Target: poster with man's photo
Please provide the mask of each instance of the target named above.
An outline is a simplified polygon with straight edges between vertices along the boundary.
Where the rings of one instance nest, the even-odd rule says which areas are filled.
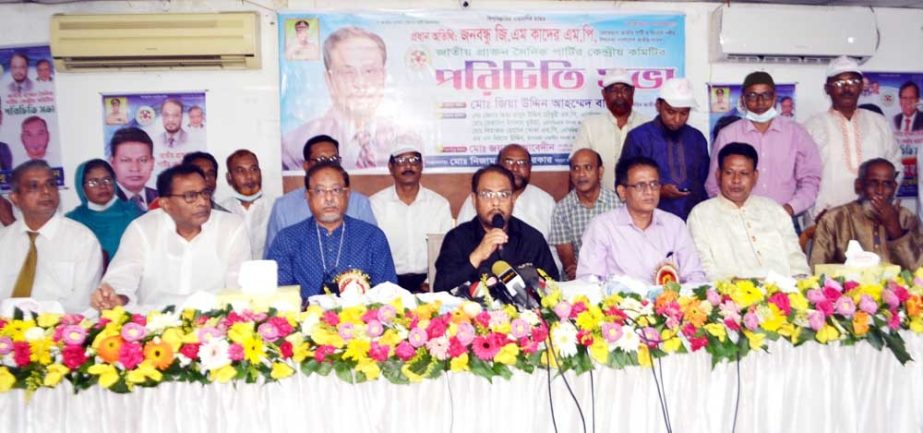
[[[919,148],[923,140],[923,115],[919,114],[923,107],[920,103],[920,88],[923,84],[923,73],[866,72],[863,78],[863,91],[859,99],[860,106],[883,114],[891,126],[897,141],[901,148],[903,167],[898,168],[904,172],[903,182],[897,194],[898,197],[917,197],[918,188],[917,177],[917,160]]]
[[[0,189],[5,190],[9,188],[9,178],[13,169],[18,165],[29,160],[38,159],[44,160],[54,169],[59,185],[64,185],[61,150],[56,108],[53,63],[48,45],[39,46],[21,46],[0,48],[0,139]]]
[[[186,153],[206,150],[206,126],[207,122],[206,97],[204,92],[186,92],[180,93],[136,94],[102,94],[104,141],[105,154],[111,161],[116,174],[119,196],[125,198],[140,196],[144,205],[148,205],[155,198],[156,178],[161,171],[180,163]]]
[[[741,102],[741,84],[716,84],[712,83],[708,85],[709,95],[709,101],[708,105],[709,119],[710,142],[714,143],[721,128],[722,128],[745,116],[744,108]],[[775,84],[775,108],[780,116],[795,118],[795,84]]]

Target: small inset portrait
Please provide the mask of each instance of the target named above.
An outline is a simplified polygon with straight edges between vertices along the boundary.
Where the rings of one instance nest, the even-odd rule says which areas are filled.
[[[285,58],[288,60],[318,60],[320,51],[319,42],[319,31],[318,20],[315,18],[304,19],[300,18],[294,19],[287,19],[285,23]]]
[[[127,105],[124,97],[108,97],[104,99],[104,104],[106,108],[106,116],[105,123],[108,125],[120,125],[128,123],[127,110]]]
[[[730,105],[729,101],[730,97],[730,89],[727,87],[719,87],[721,86],[712,88],[711,97],[711,105],[710,103],[711,112],[716,113],[722,113],[730,111]]]

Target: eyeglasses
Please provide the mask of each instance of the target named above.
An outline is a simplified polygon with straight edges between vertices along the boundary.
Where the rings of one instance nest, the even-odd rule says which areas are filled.
[[[758,93],[752,92],[744,95],[745,100],[748,102],[767,102],[771,101],[774,97],[774,92],[770,92]]]
[[[188,191],[181,194],[171,194],[167,197],[182,197],[186,203],[190,204],[194,203],[198,201],[199,197],[203,197],[206,201],[210,201],[213,193],[210,189],[206,189],[201,191]]]
[[[508,190],[498,191],[486,191],[478,191],[477,194],[481,199],[488,200],[492,200],[496,199],[501,200],[505,200],[509,199],[512,195],[512,191]]]
[[[85,186],[92,188],[97,188],[102,186],[111,187],[114,183],[113,178],[109,177],[102,178],[87,179],[85,182]]]
[[[506,158],[502,160],[503,165],[513,167],[523,167],[531,165],[530,161],[525,159],[521,160],[517,160],[509,158]]]
[[[659,190],[661,186],[661,182],[657,180],[653,181],[645,182],[638,182],[634,184],[626,184],[625,186],[635,189],[636,191],[643,192],[651,191],[655,190]]]
[[[47,189],[48,191],[57,190],[57,183],[54,179],[50,179],[44,182],[35,181],[31,181],[22,185],[22,189],[27,193],[39,193],[43,192]]]
[[[314,158],[310,158],[309,161],[315,164],[322,163],[330,163],[338,165],[341,163],[342,159],[338,154],[333,156],[322,156]]]
[[[604,88],[604,92],[607,94],[628,95],[632,93],[634,89],[631,87],[624,84],[619,84],[617,83]]]
[[[331,188],[326,188],[316,187],[308,190],[312,195],[319,196],[325,196],[331,194],[335,196],[339,196],[345,192],[349,188],[347,187],[338,186]]]
[[[844,79],[833,81],[831,85],[838,89],[842,89],[848,86],[851,87],[857,87],[862,84],[862,80],[857,78],[850,79]]]
[[[407,164],[416,166],[422,162],[422,158],[417,156],[412,156],[408,157],[399,157],[393,158],[394,165],[402,165]]]

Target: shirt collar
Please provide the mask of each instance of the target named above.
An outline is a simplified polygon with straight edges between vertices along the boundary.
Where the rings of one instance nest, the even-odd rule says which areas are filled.
[[[771,120],[769,127],[766,131],[781,131],[780,121],[784,118],[782,117],[784,116],[778,115]],[[756,129],[753,121],[745,119],[745,129],[747,133],[754,132],[761,132]]]
[[[642,231],[644,231],[635,225],[628,210],[627,204],[616,209],[615,220],[617,225],[630,226]],[[659,226],[663,225],[662,216],[662,212],[658,209],[654,209],[651,226],[647,227],[649,228],[656,225]]]
[[[162,208],[159,208],[149,212],[159,212],[167,230],[172,234],[185,240],[178,234],[175,222],[171,216],[165,212]],[[200,232],[188,242],[192,242],[204,233],[211,231],[212,227],[216,224],[214,221],[216,217],[216,212],[220,212],[213,209],[207,221],[202,224]]]
[[[753,195],[751,191],[751,193],[747,198],[742,206],[738,207],[737,204],[723,196],[720,192],[716,197],[721,205],[727,208],[735,210],[740,210],[747,209],[752,202]]]
[[[44,237],[51,239],[53,239],[61,223],[60,218],[56,213],[55,215],[41,227],[37,230],[31,230],[25,223],[24,219],[17,220],[16,230],[24,234],[35,231]]]

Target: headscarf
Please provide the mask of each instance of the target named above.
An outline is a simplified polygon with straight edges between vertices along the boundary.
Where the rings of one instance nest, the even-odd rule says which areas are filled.
[[[117,199],[106,210],[98,211],[90,209],[84,189],[84,179],[86,175],[87,168],[102,167],[106,169],[113,178],[113,189],[116,188],[114,171],[108,163],[100,159],[94,159],[80,164],[75,172],[75,189],[80,200],[81,204],[66,214],[66,216],[85,225],[94,233],[110,261],[117,252],[122,235],[130,222],[142,214],[139,208],[132,203],[125,200]]]

